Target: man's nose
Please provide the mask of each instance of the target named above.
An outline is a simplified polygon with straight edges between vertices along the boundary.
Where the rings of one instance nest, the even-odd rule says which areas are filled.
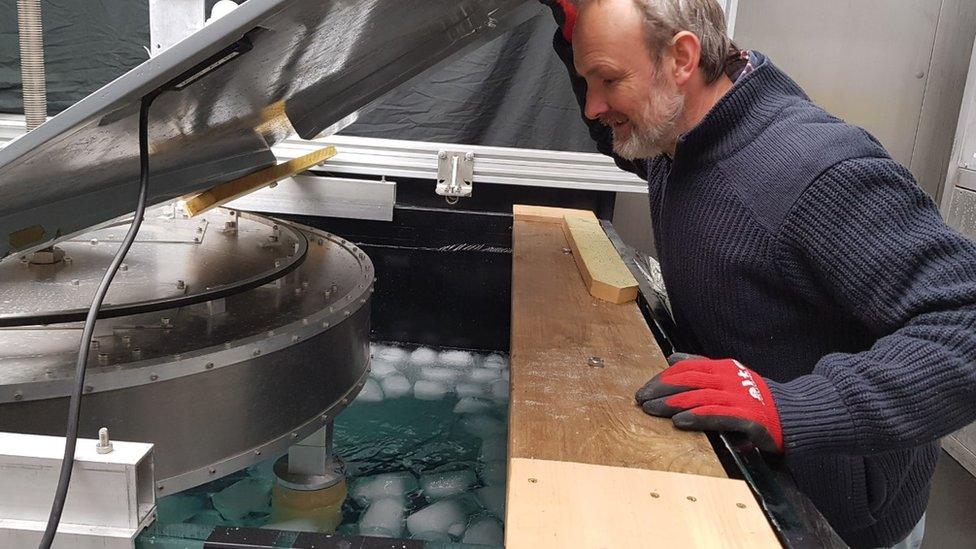
[[[602,96],[602,94],[596,92],[591,88],[587,90],[584,112],[585,117],[592,120],[598,119],[601,115],[606,114],[609,110],[606,100]]]

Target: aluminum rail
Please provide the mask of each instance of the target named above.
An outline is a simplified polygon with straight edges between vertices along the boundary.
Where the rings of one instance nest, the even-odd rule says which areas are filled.
[[[442,150],[463,150],[474,154],[474,183],[494,184],[632,193],[647,193],[647,183],[635,175],[622,171],[607,157],[601,154],[452,144],[332,135],[328,137],[311,140],[289,138],[271,149],[281,163],[320,148],[324,144],[335,145],[339,152],[325,166],[310,170],[314,173],[379,176],[436,180],[438,169],[438,153]],[[0,113],[0,148],[25,132],[24,116]]]

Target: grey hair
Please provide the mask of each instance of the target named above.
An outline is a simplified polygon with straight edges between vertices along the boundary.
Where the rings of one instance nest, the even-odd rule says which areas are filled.
[[[644,16],[645,30],[650,51],[660,59],[673,37],[681,31],[689,31],[697,36],[701,44],[701,55],[699,65],[703,71],[707,83],[712,83],[722,75],[728,57],[737,51],[737,47],[727,35],[727,26],[724,11],[716,0],[633,0],[637,9]],[[581,6],[594,0],[577,0],[572,2]]]
[[[701,43],[701,55],[699,65],[703,72],[706,82],[710,84],[719,78],[723,73],[727,59],[736,49],[728,35],[724,11],[716,0],[633,0],[637,8],[644,16],[645,28],[651,51],[660,56],[676,34],[682,31],[687,31],[696,35]]]

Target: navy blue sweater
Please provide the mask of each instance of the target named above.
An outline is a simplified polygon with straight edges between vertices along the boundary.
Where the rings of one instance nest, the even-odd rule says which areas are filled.
[[[682,350],[716,358],[734,357],[767,378],[782,422],[786,463],[798,484],[848,544],[857,547],[887,546],[903,539],[924,513],[941,437],[976,420],[976,244],[945,226],[934,204],[871,135],[818,109],[795,83],[761,54],[756,71],[740,79],[699,125],[679,139],[673,161],[663,156],[632,168],[648,177],[654,239],[677,326],[692,348]],[[601,150],[609,151],[609,141],[593,126]]]

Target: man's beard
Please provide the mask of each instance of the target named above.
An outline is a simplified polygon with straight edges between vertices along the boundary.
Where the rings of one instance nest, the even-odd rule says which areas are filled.
[[[646,105],[638,120],[630,120],[630,134],[625,137],[619,137],[614,129],[613,134],[613,148],[615,153],[625,159],[632,160],[655,157],[668,151],[674,146],[677,136],[675,131],[684,109],[684,97],[675,87],[662,79],[651,93],[651,99]]]

